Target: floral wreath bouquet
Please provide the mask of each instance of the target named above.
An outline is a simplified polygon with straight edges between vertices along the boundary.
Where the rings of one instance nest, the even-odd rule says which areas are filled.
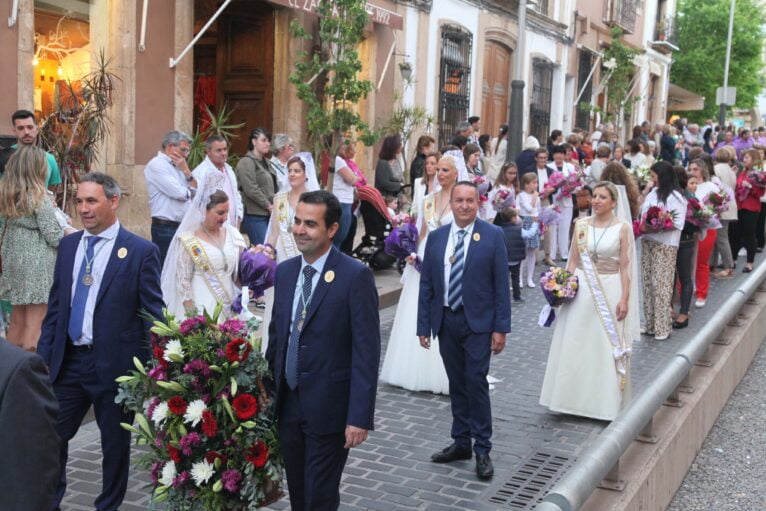
[[[422,262],[417,254],[418,242],[419,233],[413,218],[405,214],[399,214],[392,221],[394,227],[384,241],[384,252],[392,256],[401,261],[410,258],[415,269],[420,272],[422,266]]]
[[[631,174],[633,175],[636,180],[639,187],[645,186],[650,180],[650,169],[648,166],[642,165],[628,169]]]
[[[494,193],[493,200],[492,198],[491,204],[494,210],[498,212],[504,211],[515,206],[515,196],[513,192],[509,189],[505,188],[498,188]]]
[[[481,202],[488,202],[488,194],[491,187],[489,182],[486,177],[479,175],[474,175],[472,178],[472,182],[476,185],[479,192]]]
[[[242,252],[239,263],[239,276],[243,289],[239,296],[232,303],[232,311],[237,314],[241,314],[246,310],[250,298],[259,298],[264,296],[266,290],[274,285],[277,264],[275,249],[269,244],[260,244]]]
[[[554,171],[548,178],[547,182],[545,183],[545,187],[552,188],[556,190],[562,187],[565,183],[566,179],[562,173],[558,171]]]
[[[762,188],[760,189],[766,188],[766,171],[756,166],[754,169],[748,172],[744,180],[736,185],[736,197],[740,202],[745,200],[750,194],[753,187]]]
[[[655,205],[648,208],[642,217],[639,223],[639,229],[642,234],[650,233],[654,233],[671,230],[674,228],[674,221],[676,214],[674,211],[670,211],[664,207],[659,205]]]
[[[178,324],[173,316],[166,312],[165,321],[154,321],[151,342],[152,356],[146,365],[134,357],[135,370],[117,379],[119,386],[116,402],[135,414],[135,426],[123,423],[121,427],[137,435],[137,444],[149,446],[140,459],[139,466],[149,470],[154,503],[165,503],[167,510],[254,510],[275,501],[281,496],[282,464],[275,419],[263,381],[270,377],[267,360],[260,353],[260,339],[255,337],[258,319],[246,323],[236,318],[217,323],[223,308],[219,305],[211,316],[207,314],[189,318]]]
[[[706,202],[702,202],[695,198],[689,198],[687,204],[686,221],[703,229],[716,229],[721,227],[721,224],[718,218],[718,216],[712,204]]]
[[[543,233],[549,226],[558,224],[560,220],[561,216],[561,211],[560,206],[552,206],[541,208],[539,212],[540,232]]]
[[[560,306],[571,301],[576,297],[579,286],[578,277],[562,268],[556,267],[551,267],[541,274],[540,283],[542,291],[547,303],[540,312],[538,324],[544,327],[548,327],[552,326],[556,318],[555,312],[553,308]]]
[[[713,207],[714,211],[719,214],[723,213],[728,211],[731,200],[731,195],[724,191],[720,192],[712,192],[706,197],[705,202]]]
[[[572,173],[564,179],[563,183],[560,187],[559,196],[565,198],[571,197],[575,192],[578,189],[584,186],[584,183],[578,173]]]

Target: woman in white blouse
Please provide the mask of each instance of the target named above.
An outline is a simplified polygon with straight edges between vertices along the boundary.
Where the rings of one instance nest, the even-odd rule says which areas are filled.
[[[713,229],[707,229],[702,234],[698,242],[698,248],[695,278],[696,299],[695,306],[699,308],[705,305],[709,287],[710,268],[709,259],[714,246],[717,234],[717,230]],[[704,160],[700,159],[696,159],[689,163],[688,170],[690,174],[696,178],[698,183],[695,195],[698,200],[702,202],[712,193],[720,193],[721,189],[717,184],[711,181],[710,174],[708,167]]]
[[[713,274],[715,278],[728,279],[733,277],[734,264],[729,239],[729,232],[730,224],[737,221],[737,205],[734,196],[737,176],[730,164],[733,158],[733,148],[731,152],[726,146],[718,150],[715,157],[714,176],[713,181],[718,180],[720,188],[730,196],[730,200],[728,210],[720,214],[720,219],[722,227],[717,230],[716,240],[711,260],[714,267],[717,263],[719,253],[723,268],[720,272]]]
[[[659,205],[674,213],[673,229],[654,233],[647,233],[642,236],[641,264],[643,279],[643,305],[645,322],[642,333],[654,336],[655,340],[666,340],[672,331],[671,304],[675,274],[676,255],[686,215],[687,202],[679,185],[673,166],[666,162],[662,161],[653,165],[650,172],[654,187],[643,202],[641,213],[643,215],[652,206]]]
[[[334,194],[340,203],[342,212],[340,226],[332,243],[339,249],[346,238],[351,227],[352,221],[352,209],[354,201],[355,187],[360,184],[364,184],[365,181],[353,159],[355,155],[355,146],[353,142],[345,139],[340,146],[335,161],[335,175],[333,181],[332,193]]]

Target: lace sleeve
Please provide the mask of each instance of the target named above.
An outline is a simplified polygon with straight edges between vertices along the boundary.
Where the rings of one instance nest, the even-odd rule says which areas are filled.
[[[183,246],[178,246],[177,291],[179,299],[182,305],[186,301],[193,300],[191,288],[191,282],[194,270],[194,263],[191,257]],[[176,243],[181,243],[180,240],[176,240]]]

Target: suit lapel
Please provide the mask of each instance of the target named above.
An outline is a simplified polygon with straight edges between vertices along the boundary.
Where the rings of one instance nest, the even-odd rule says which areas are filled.
[[[334,271],[335,266],[337,265],[341,258],[340,254],[335,247],[332,247],[329,255],[325,263],[322,273],[319,277],[318,284],[311,297],[305,320],[305,325],[308,325],[328,291],[333,282],[331,278],[331,282],[327,282],[326,276],[330,270]]]
[[[110,283],[113,278],[118,271],[121,265],[127,262],[127,258],[119,258],[118,253],[121,248],[127,248],[127,256],[131,256],[131,249],[130,251],[125,229],[121,226],[119,230],[102,279],[95,305],[98,305]]]
[[[466,255],[465,264],[465,271],[470,267],[470,263],[476,251],[481,240],[481,234],[482,236],[481,227],[481,220],[477,217],[474,224],[473,233],[470,239],[467,240],[469,248]]]

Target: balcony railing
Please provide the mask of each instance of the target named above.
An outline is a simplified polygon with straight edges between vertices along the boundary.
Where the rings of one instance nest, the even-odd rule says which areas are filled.
[[[637,8],[643,0],[608,0],[605,4],[605,10],[604,19],[607,24],[611,26],[617,26],[627,33],[633,33],[635,29],[637,14]]]
[[[656,25],[654,41],[666,41],[674,45],[677,45],[677,39],[676,20],[669,16],[668,18],[660,19]]]

